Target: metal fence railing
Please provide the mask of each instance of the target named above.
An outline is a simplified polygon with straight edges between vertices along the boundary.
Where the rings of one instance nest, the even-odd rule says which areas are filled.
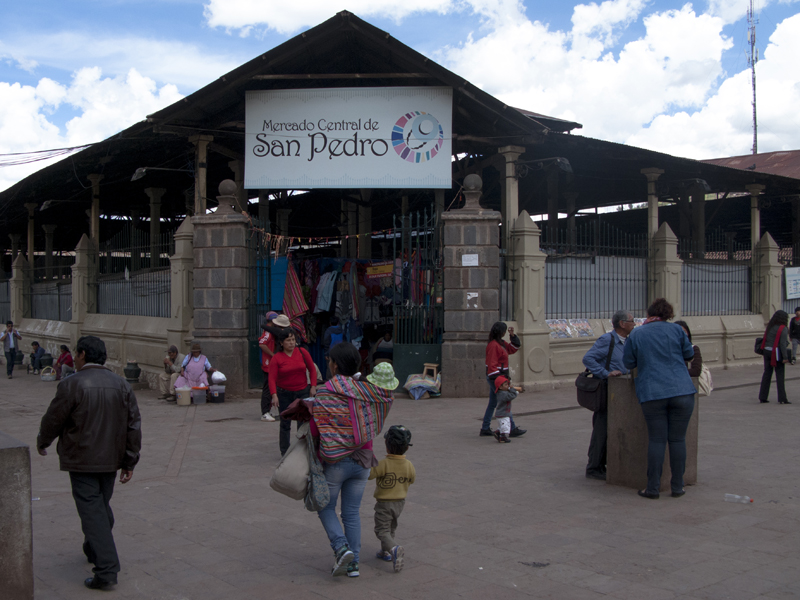
[[[126,229],[100,245],[98,258],[97,297],[97,313],[159,317],[169,317],[171,313],[171,298],[170,255],[174,253],[172,232],[163,233],[154,240],[145,232],[136,229],[129,225]]]
[[[749,244],[737,243],[732,236],[713,234],[708,237],[703,245],[698,244],[696,240],[679,239],[678,252],[683,261],[681,276],[681,302],[682,314],[686,316],[751,315],[754,309],[758,283],[758,259],[754,262]]]
[[[7,279],[0,281],[0,324],[5,325],[6,322],[10,320],[10,283]]]
[[[648,267],[648,247],[646,234],[630,234],[596,220],[578,224],[573,230],[563,229],[553,232],[546,230],[540,245],[542,251],[547,254],[545,269],[546,319],[595,318],[609,318],[618,310],[628,310],[637,316],[644,315],[647,307]]]
[[[499,296],[499,321],[511,321],[515,320],[514,299],[514,287],[515,281],[504,279],[500,281]]]
[[[72,290],[71,269],[75,259],[74,254],[54,255],[47,262],[46,266],[38,266],[30,271],[31,285],[24,293],[28,296],[32,318],[55,321],[70,321],[72,317]],[[45,261],[37,261],[37,264],[44,265]]]

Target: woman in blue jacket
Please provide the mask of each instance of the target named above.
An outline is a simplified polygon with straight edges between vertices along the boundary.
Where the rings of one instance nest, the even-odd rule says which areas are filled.
[[[638,369],[635,381],[636,391],[647,425],[649,441],[648,450],[647,488],[638,492],[640,496],[652,499],[659,498],[660,484],[666,446],[669,442],[672,497],[679,497],[685,494],[683,476],[685,471],[686,455],[686,432],[694,407],[695,389],[685,364],[693,358],[693,348],[682,328],[677,324],[667,322],[675,316],[672,307],[663,297],[655,300],[647,310],[648,317],[643,325],[633,331],[624,347],[623,362],[628,369]]]

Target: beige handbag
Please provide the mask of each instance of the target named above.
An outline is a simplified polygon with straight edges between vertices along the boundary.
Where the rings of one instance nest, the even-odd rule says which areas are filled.
[[[310,470],[308,454],[308,444],[311,440],[309,423],[307,422],[300,426],[290,446],[276,468],[270,481],[270,487],[280,493],[296,500],[303,500],[308,492]]]

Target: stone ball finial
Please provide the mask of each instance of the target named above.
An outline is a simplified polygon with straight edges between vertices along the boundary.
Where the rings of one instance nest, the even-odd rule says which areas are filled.
[[[480,191],[482,188],[482,180],[480,176],[476,174],[470,174],[465,177],[463,184],[464,189],[468,191]]]
[[[219,185],[218,189],[221,196],[235,196],[238,188],[236,184],[233,180],[229,179],[224,179]]]

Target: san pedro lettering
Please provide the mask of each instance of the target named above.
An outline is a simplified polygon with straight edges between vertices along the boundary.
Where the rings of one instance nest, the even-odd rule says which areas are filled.
[[[359,132],[367,132],[378,131],[379,122],[373,119],[348,121],[329,121],[320,118],[316,124],[307,120],[296,122],[283,122],[264,120],[261,133],[256,134],[257,143],[253,147],[253,154],[257,157],[299,157],[302,151],[309,162],[318,157],[326,157],[330,160],[339,157],[361,157],[370,155],[380,157],[385,155],[390,148],[386,140],[379,138],[359,137]],[[279,138],[273,135],[282,132],[307,132],[307,140],[292,138]],[[354,131],[351,138],[328,137],[331,132],[342,132]],[[307,143],[307,150],[302,149]]]

